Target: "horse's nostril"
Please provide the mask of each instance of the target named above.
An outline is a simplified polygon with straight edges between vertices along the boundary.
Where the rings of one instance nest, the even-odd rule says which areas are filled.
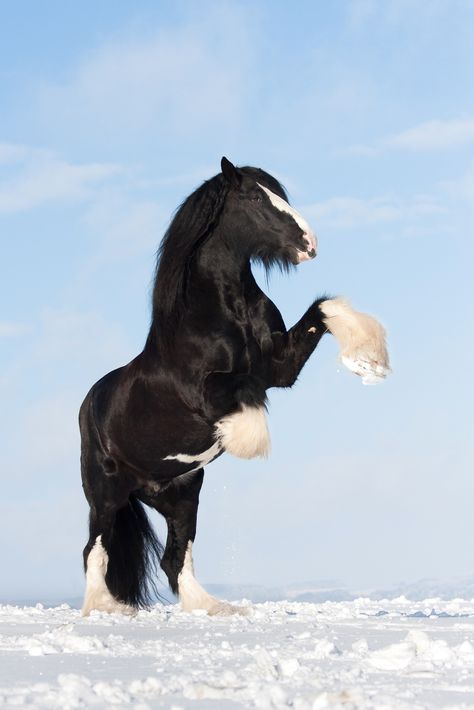
[[[310,258],[314,258],[316,256],[316,252],[315,248],[311,248],[311,249],[307,251],[308,255]]]

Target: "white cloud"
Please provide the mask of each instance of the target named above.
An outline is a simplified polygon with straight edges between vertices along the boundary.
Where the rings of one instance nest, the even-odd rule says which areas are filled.
[[[118,325],[108,322],[105,317],[98,312],[82,312],[65,309],[61,310],[51,310],[44,312],[41,319],[39,336],[31,347],[31,352],[37,361],[44,360],[58,364],[66,362],[70,373],[73,367],[80,368],[83,372],[92,367],[99,368],[124,362],[131,354],[129,344],[123,330]]]
[[[115,259],[125,260],[143,252],[156,252],[161,236],[171,215],[153,200],[130,200],[128,196],[117,191],[102,195],[92,204],[85,217],[86,224],[99,237],[99,245],[98,252],[92,257],[94,261],[99,257],[99,261]]]
[[[474,7],[472,0],[452,0],[448,3],[444,0],[432,0],[428,3],[423,3],[418,0],[385,0],[377,3],[376,0],[349,0],[347,7],[347,21],[350,29],[357,30],[370,22],[377,23],[378,29],[382,25],[390,27],[408,26],[413,31],[426,31],[427,27],[437,26],[444,17],[451,19],[457,14],[472,11]]]
[[[27,146],[23,145],[15,144],[10,144],[0,143],[0,165],[4,164],[15,163],[22,161],[30,154],[30,150]]]
[[[441,182],[441,188],[455,201],[464,201],[472,210],[474,207],[474,163],[472,163],[466,173],[454,179]]]
[[[467,143],[474,141],[474,119],[432,120],[388,137],[383,142],[383,146],[389,149],[401,149],[417,151],[424,151],[441,150],[458,147]]]
[[[351,29],[358,29],[366,24],[369,19],[376,13],[377,7],[375,0],[351,0],[347,8],[347,20]]]
[[[411,220],[424,218],[445,213],[445,209],[430,195],[417,195],[410,202],[397,197],[386,197],[382,196],[364,199],[347,196],[335,197],[308,207],[304,208],[305,214],[309,215],[313,220],[330,227],[343,228],[358,226],[369,226],[386,223],[400,222],[404,220]]]
[[[435,119],[424,122],[413,127],[377,140],[370,144],[355,144],[340,152],[347,154],[372,156],[386,152],[400,150],[404,151],[425,152],[455,149],[474,141],[474,118],[441,120]]]
[[[81,200],[89,196],[93,187],[107,179],[118,174],[122,170],[118,165],[101,163],[77,164],[69,163],[51,151],[32,148],[26,146],[3,144],[0,148],[0,162],[10,165],[10,169],[0,183],[0,213],[16,212],[30,209],[52,201]]]
[[[7,338],[20,336],[26,333],[30,330],[30,326],[24,323],[17,322],[11,321],[0,321],[0,338],[2,337]]]
[[[142,32],[140,36],[133,33],[111,40],[86,55],[67,82],[43,86],[39,95],[39,107],[46,121],[81,129],[87,127],[88,133],[106,138],[117,133],[125,140],[130,137],[137,140],[137,132],[148,131],[165,142],[170,133],[195,136],[224,124],[227,130],[240,118],[242,99],[251,86],[247,71],[252,55],[249,40],[252,23],[241,9],[225,4],[178,27],[173,26]]]

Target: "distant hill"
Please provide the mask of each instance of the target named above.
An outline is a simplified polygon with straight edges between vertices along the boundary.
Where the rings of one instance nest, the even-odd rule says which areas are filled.
[[[327,580],[290,584],[286,586],[268,587],[263,585],[241,584],[225,584],[209,583],[204,585],[208,592],[220,598],[230,600],[248,599],[254,602],[276,601],[289,600],[287,601],[322,603],[326,601],[350,601],[359,597],[368,597],[374,600],[404,596],[411,600],[416,601],[434,597],[446,600],[455,598],[474,599],[474,575],[445,581],[434,579],[424,579],[411,583],[401,582],[393,587],[373,589],[358,589],[352,590],[335,580]],[[64,603],[74,608],[81,608],[82,597],[53,598],[55,597],[44,597],[17,599],[9,598],[1,599],[0,603],[24,606],[34,606],[39,603],[47,607],[60,605]],[[162,587],[159,591],[165,603],[173,603],[177,600],[168,588]]]

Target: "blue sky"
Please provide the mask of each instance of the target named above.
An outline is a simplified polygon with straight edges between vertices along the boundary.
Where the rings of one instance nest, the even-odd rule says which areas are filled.
[[[418,2],[411,0],[316,2],[138,2],[9,3],[2,8],[0,27],[0,233],[2,253],[0,329],[1,475],[0,529],[3,581],[0,596],[73,595],[82,591],[81,551],[85,542],[87,510],[80,485],[76,412],[89,386],[104,373],[132,358],[143,346],[149,320],[150,286],[156,248],[174,209],[203,179],[217,173],[222,154],[237,163],[261,166],[285,182],[292,201],[318,232],[319,257],[287,277],[273,276],[267,289],[291,326],[314,297],[325,291],[349,297],[356,307],[379,316],[387,328],[394,371],[389,382],[368,389],[338,364],[336,343],[325,339],[291,392],[272,392],[270,418],[273,452],[268,461],[243,462],[225,456],[207,469],[195,549],[197,573],[203,581],[275,584],[332,578],[360,588],[432,576],[446,578],[473,572],[472,353],[473,349],[472,288],[474,168],[474,4],[468,0]]]

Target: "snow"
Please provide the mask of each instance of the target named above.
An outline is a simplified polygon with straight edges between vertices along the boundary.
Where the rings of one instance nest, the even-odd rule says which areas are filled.
[[[177,605],[158,605],[133,617],[95,612],[88,619],[66,604],[53,608],[0,605],[0,708],[32,707],[54,709],[132,707],[138,710],[153,708],[291,708],[298,710],[373,708],[378,710],[435,708],[474,709],[474,600],[432,598],[413,602],[402,596],[392,600],[355,599],[351,601],[315,603],[281,601],[254,604],[240,601],[248,610],[247,616],[209,617],[205,612],[183,613]]]

